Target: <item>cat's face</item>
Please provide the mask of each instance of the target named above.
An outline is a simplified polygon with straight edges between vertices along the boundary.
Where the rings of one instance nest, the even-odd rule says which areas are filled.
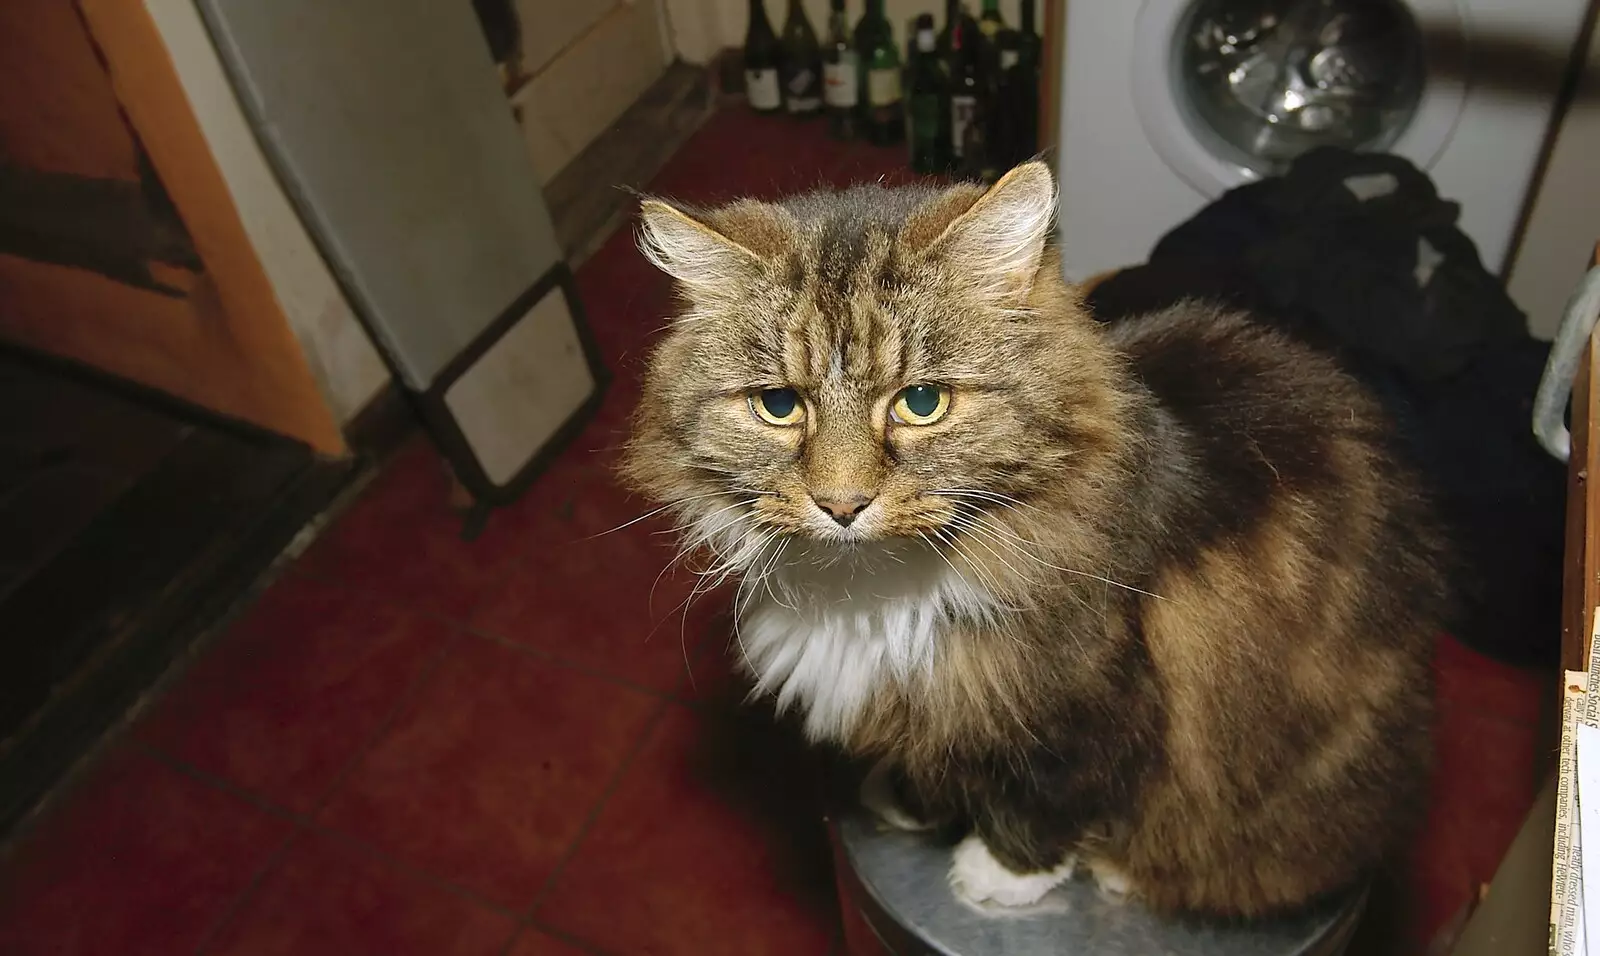
[[[694,534],[725,551],[788,536],[826,547],[892,539],[946,541],[970,526],[975,514],[1015,511],[1061,476],[1087,437],[1075,408],[1082,381],[1073,368],[1074,349],[1086,333],[1071,297],[1044,261],[1055,191],[1047,168],[1030,163],[991,188],[868,190],[810,197],[778,205],[743,202],[717,210],[686,212],[656,201],[645,204],[642,245],[649,257],[676,278],[688,305],[652,358],[625,469],[634,483],[686,519]]]

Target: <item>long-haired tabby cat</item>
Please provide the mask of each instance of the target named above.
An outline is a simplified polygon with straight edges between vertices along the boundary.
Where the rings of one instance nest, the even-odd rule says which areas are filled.
[[[1387,452],[1388,426],[1376,402],[1328,359],[1246,319],[1196,304],[1100,328],[1062,277],[1050,236],[1055,182],[1036,162],[1013,170],[992,188],[871,187],[699,210],[647,199],[642,210],[641,248],[676,281],[685,305],[651,359],[623,470],[632,484],[671,509],[741,587],[736,603],[738,649],[759,690],[802,712],[807,735],[878,763],[864,793],[889,823],[954,820],[968,828],[949,870],[955,893],[976,904],[1028,905],[1083,865],[1107,891],[1138,896],[1159,910],[1249,917],[1291,908],[1358,882],[1394,848],[1419,804],[1430,756],[1430,644],[1446,610],[1443,550],[1411,475]]]

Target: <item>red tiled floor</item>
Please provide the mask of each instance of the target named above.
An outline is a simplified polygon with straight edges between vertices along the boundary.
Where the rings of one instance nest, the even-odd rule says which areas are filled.
[[[1489,882],[1533,802],[1540,782],[1535,775],[1536,727],[1496,715],[1477,712],[1458,702],[1443,700],[1435,727],[1436,755],[1428,815],[1407,862],[1410,900],[1414,910],[1408,919],[1417,940],[1426,940],[1471,898],[1481,883]]]
[[[394,855],[511,909],[528,907],[659,708],[655,699],[476,637],[457,644],[434,677],[329,802],[320,819],[326,825],[365,840]]]
[[[662,722],[537,911],[540,921],[611,952],[666,954],[804,954],[819,956],[827,952],[836,926],[829,852],[819,806],[811,798],[817,783],[809,762],[771,729],[755,722],[705,717],[675,707]]]
[[[113,753],[22,844],[0,872],[0,952],[10,956],[163,956],[194,951],[291,830],[289,823],[168,767],[139,752],[125,749]]]
[[[163,751],[296,811],[311,812],[342,770],[454,634],[447,624],[366,594],[292,575],[279,582],[191,672],[140,728],[139,734]]]
[[[648,530],[576,543],[533,556],[520,566],[474,618],[476,627],[650,688],[671,692],[683,681],[687,665],[702,641],[713,632],[727,603],[726,589],[690,598],[696,579],[684,569],[661,573],[672,552],[658,546],[659,538],[651,539]]]
[[[448,506],[450,481],[434,448],[420,437],[412,440],[357,502],[326,531],[301,560],[301,568],[409,606],[464,620],[485,591],[497,583],[528,544],[507,521],[491,521],[479,539],[469,542],[461,540],[462,517]]]
[[[1438,695],[1441,700],[1459,704],[1473,712],[1497,715],[1506,719],[1531,725],[1539,721],[1543,708],[1557,698],[1559,677],[1553,669],[1547,672],[1519,668],[1497,662],[1467,647],[1447,634],[1436,642],[1435,667]]]
[[[315,833],[302,834],[207,951],[218,956],[499,956],[516,930],[515,918],[438,888]]]

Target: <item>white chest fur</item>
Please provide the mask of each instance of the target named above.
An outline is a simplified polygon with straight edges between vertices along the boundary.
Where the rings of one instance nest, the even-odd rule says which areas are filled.
[[[988,594],[971,585],[930,549],[914,545],[861,547],[845,555],[800,555],[772,572],[769,589],[759,586],[739,624],[739,641],[746,666],[756,680],[758,693],[773,694],[779,711],[798,705],[803,710],[805,732],[814,740],[845,738],[876,690],[887,681],[909,683],[928,673],[935,664],[941,632],[953,618],[986,616],[995,608]]]

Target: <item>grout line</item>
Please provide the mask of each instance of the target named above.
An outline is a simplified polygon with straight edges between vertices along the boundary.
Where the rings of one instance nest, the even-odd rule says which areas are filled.
[[[136,745],[149,755],[175,771],[245,802],[271,815],[292,823],[296,827],[292,837],[309,834],[337,843],[401,874],[447,892],[520,923],[520,914],[514,910],[383,850],[357,837],[320,823],[307,814],[283,807],[230,781],[187,763],[159,749],[141,741]],[[241,897],[230,910],[242,903]]]
[[[201,956],[209,950],[228,927],[232,925],[270,873],[276,869],[303,833],[303,829],[295,826],[276,849],[262,862],[240,893],[224,907],[222,911],[204,933],[194,949],[195,956]]]
[[[202,935],[194,950],[195,956],[201,956],[213,945],[227,927],[232,924],[270,872],[275,869],[304,831],[301,815],[278,806],[253,793],[177,759],[143,740],[130,738],[129,743],[133,748],[173,771],[214,789],[220,790],[253,806],[263,812],[292,824],[290,831],[276,848],[257,867],[243,888],[223,909]]]
[[[280,805],[231,781],[195,766],[142,739],[130,738],[129,745],[172,770],[247,803],[261,811],[297,826],[304,824],[309,821],[305,814]]]
[[[674,704],[668,700],[661,700],[651,715],[639,737],[630,748],[585,818],[573,840],[556,862],[545,882],[521,915],[523,925],[532,925],[538,911],[579,849],[588,837],[602,812],[641,752],[658,731],[667,713]]]
[[[513,639],[450,615],[419,607],[372,588],[350,583],[321,572],[297,568],[286,571],[286,576],[295,576],[383,602],[403,612],[439,622],[455,630],[572,672],[660,700],[673,702],[697,709],[705,709],[709,703],[694,698],[692,687],[687,691],[680,686],[670,690],[654,687],[612,674],[596,666]],[[691,658],[697,663],[704,662],[703,646],[716,638],[707,636],[691,650]]]
[[[276,869],[296,841],[309,832],[327,836],[335,832],[316,823],[315,818],[398,720],[400,716],[439,670],[456,641],[447,639],[402,691],[376,726],[356,748],[332,780],[314,800],[310,811],[305,813],[283,808],[252,791],[193,766],[144,741],[135,741],[140,749],[173,769],[249,802],[264,811],[288,820],[295,825],[288,838],[262,865],[243,889],[205,933],[195,951],[198,956],[206,951],[247,906],[271,872]],[[468,896],[475,901],[515,918],[511,911]],[[400,869],[394,861],[387,861],[392,868]]]
[[[355,749],[334,777],[314,801],[307,820],[314,821],[358,767],[367,758],[421,694],[423,690],[443,668],[445,662],[460,639],[459,635],[451,639],[446,639],[399,694],[388,710],[369,734]]]
[[[517,930],[505,948],[500,951],[500,956],[510,956],[514,949],[515,943],[530,931],[554,938],[590,956],[619,956],[611,951],[602,948],[588,941],[559,930],[551,928],[542,923],[531,919],[519,922]]]
[[[520,925],[519,915],[516,910],[483,896],[476,891],[440,876],[420,866],[393,855],[372,844],[353,835],[310,820],[306,827],[307,831],[356,852],[389,869],[511,919]]]

